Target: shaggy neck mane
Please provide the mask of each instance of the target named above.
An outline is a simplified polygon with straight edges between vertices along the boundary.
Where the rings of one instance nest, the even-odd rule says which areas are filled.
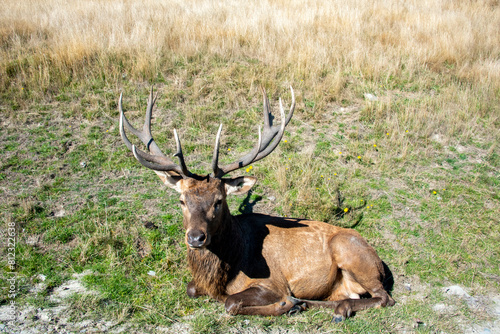
[[[242,245],[241,236],[237,225],[226,206],[225,214],[222,218],[221,227],[217,234],[213,236],[210,245],[204,249],[196,250],[188,248],[188,262],[196,286],[206,291],[210,297],[219,300],[223,300],[226,295],[226,287],[228,282],[232,280],[237,273],[237,269],[242,250]]]

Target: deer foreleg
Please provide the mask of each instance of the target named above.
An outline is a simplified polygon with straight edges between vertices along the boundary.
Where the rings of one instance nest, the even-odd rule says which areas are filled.
[[[344,318],[350,317],[352,313],[374,307],[378,307],[393,306],[395,303],[393,299],[389,296],[385,290],[374,292],[371,298],[361,299],[346,299],[335,301],[326,301],[306,300],[293,298],[289,297],[293,303],[297,304],[301,303],[305,303],[307,308],[314,307],[330,308],[334,310],[335,314]]]
[[[200,296],[207,295],[207,293],[202,289],[196,286],[196,285],[193,279],[192,281],[188,283],[186,290],[188,296],[192,298],[195,298]]]
[[[270,290],[259,287],[252,287],[239,293],[231,295],[226,299],[225,306],[227,312],[232,315],[252,315],[275,316],[281,315],[290,311],[296,304],[292,301]]]

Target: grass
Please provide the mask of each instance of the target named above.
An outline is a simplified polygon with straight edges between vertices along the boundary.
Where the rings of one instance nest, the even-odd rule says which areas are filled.
[[[70,301],[72,318],[102,317],[140,324],[169,326],[178,321],[189,323],[194,332],[224,332],[230,328],[291,329],[298,331],[395,332],[400,331],[461,332],[468,323],[490,320],[488,313],[472,310],[461,300],[444,297],[441,287],[457,283],[476,296],[498,295],[500,271],[499,187],[500,97],[499,36],[500,10],[495,1],[460,2],[422,1],[404,5],[396,1],[356,1],[332,2],[264,1],[248,3],[178,2],[165,5],[154,1],[62,2],[53,0],[25,2],[4,1],[0,6],[0,149],[0,211],[5,230],[9,222],[17,226],[16,271],[20,278],[18,303],[46,307],[51,291],[75,274],[90,270],[83,281],[100,295],[75,297]],[[178,128],[189,167],[194,171],[207,173],[217,126],[223,122],[222,164],[252,148],[261,116],[260,84],[266,88],[275,108],[279,95],[289,104],[288,84],[295,87],[297,110],[277,151],[242,174],[256,175],[259,181],[250,198],[254,211],[321,220],[347,227],[354,226],[373,245],[394,274],[394,308],[366,311],[340,324],[330,324],[331,310],[312,310],[295,317],[230,317],[223,314],[223,306],[206,298],[191,300],[184,293],[190,277],[186,265],[181,216],[176,194],[162,187],[154,174],[141,166],[121,142],[118,130],[117,98],[122,90],[128,117],[137,125],[143,118],[150,84],[160,93],[152,131],[165,154],[173,154],[172,128]],[[37,294],[29,291],[41,273],[47,277],[45,290]],[[454,312],[437,313],[431,308],[438,303],[450,304]],[[230,205],[236,215],[244,198],[231,198]],[[8,273],[6,250],[2,249],[1,268]],[[9,301],[2,287],[0,304]],[[377,97],[374,101],[363,98],[367,92]],[[149,221],[158,228],[144,227]]]

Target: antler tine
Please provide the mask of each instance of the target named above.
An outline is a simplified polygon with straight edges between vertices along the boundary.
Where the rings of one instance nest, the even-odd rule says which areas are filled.
[[[259,152],[260,148],[262,144],[262,139],[261,128],[259,125],[258,132],[258,143],[254,146],[253,150],[243,157],[237,161],[231,164],[225,166],[221,168],[218,167],[218,160],[220,129],[222,128],[222,124],[221,124],[218,135],[216,141],[216,148],[214,151],[214,160],[212,161],[213,177],[220,178],[225,175],[232,171],[246,166],[253,162]],[[217,157],[217,161],[215,161],[216,155]]]
[[[151,124],[152,110],[157,97],[153,98],[153,90],[151,90],[150,96],[148,100],[148,105],[146,113],[146,116],[142,132],[133,127],[125,116],[122,103],[123,93],[120,94],[119,104],[120,118],[120,131],[122,138],[127,146],[131,151],[132,145],[128,139],[123,128],[124,124],[127,128],[127,130],[131,132],[141,140],[147,147],[149,151],[156,155],[165,156],[159,148],[155,142],[152,136],[151,131]]]
[[[213,157],[211,166],[213,171],[212,176],[217,178],[222,172],[220,168],[218,166],[219,148],[220,144],[220,137],[222,129],[222,123],[221,123],[218,130],[215,143]]]
[[[122,99],[123,93],[120,94],[119,103],[119,109],[120,113],[119,128],[122,139],[127,147],[131,150],[132,150],[132,144],[129,140],[124,130],[124,123],[126,124],[128,129],[133,133],[137,132],[135,130],[130,124],[126,118],[123,111],[122,104]]]
[[[174,129],[174,135],[176,143],[177,151],[174,155],[175,156],[179,159],[181,169],[184,175],[189,176],[191,176],[192,175],[187,168],[183,155],[182,151],[181,144],[179,137],[175,128]]]
[[[292,102],[289,113],[286,119],[286,124],[284,125],[288,125],[293,115],[295,107],[295,100],[294,91],[291,85],[290,87],[292,99]]]
[[[269,101],[266,92],[264,88],[262,88],[262,91],[265,96],[264,99],[264,106],[263,110],[264,116],[264,135],[263,144],[266,148],[269,144],[278,133],[281,126],[273,126],[270,120],[272,115],[269,109]],[[282,122],[284,122],[285,126],[289,123],[293,115],[295,107],[295,98],[293,89],[290,85],[291,94],[292,98],[292,102],[288,116],[286,117],[286,121],[284,121],[284,117],[282,117]]]
[[[220,133],[218,134],[218,138],[216,144],[216,150],[214,150],[214,159],[212,163],[212,167],[214,171],[214,176],[220,178],[227,173],[246,166],[253,162],[255,162],[262,159],[268,155],[277,147],[283,136],[285,127],[288,123],[293,115],[295,104],[295,98],[292,86],[291,88],[292,102],[289,115],[285,118],[285,112],[283,107],[281,98],[279,99],[280,103],[281,126],[271,126],[271,117],[272,115],[269,109],[269,101],[265,89],[261,87],[263,95],[264,132],[262,136],[260,126],[259,128],[259,139],[257,144],[252,151],[237,161],[220,168],[217,166],[218,158],[218,144]],[[216,158],[215,152],[217,152],[217,162]]]
[[[269,100],[264,87],[262,86],[260,86],[262,94],[263,94],[263,110],[264,124],[264,128],[269,128],[270,126],[270,118],[271,114],[269,110]]]
[[[269,133],[269,138],[265,138],[268,140],[266,140],[268,144],[266,145],[272,144],[269,146],[265,146],[262,148],[257,156],[254,161],[257,161],[265,157],[271,153],[277,146],[281,140],[283,136],[286,123],[284,108],[283,107],[281,98],[279,98],[280,108],[281,125],[279,129],[277,135],[274,131],[271,133]],[[273,139],[274,137],[274,139],[271,144],[271,140]]]
[[[152,87],[149,96],[145,119],[142,131],[139,131],[133,127],[125,116],[123,109],[123,105],[122,101],[123,97],[123,93],[120,94],[119,104],[120,118],[120,134],[127,147],[131,150],[138,161],[145,166],[151,169],[159,171],[172,171],[184,177],[192,175],[187,168],[184,159],[179,138],[175,129],[174,130],[174,135],[176,142],[177,152],[174,156],[178,157],[180,162],[180,166],[176,164],[161,151],[153,139],[151,132],[151,125],[152,111],[157,98],[157,96],[153,96],[153,87]],[[149,154],[138,149],[132,144],[126,135],[124,128],[136,135],[152,154]]]
[[[123,93],[120,94],[119,102],[120,122],[119,126],[120,130],[120,134],[127,147],[131,150],[133,145],[132,144],[128,139],[124,130],[124,125],[126,126],[128,130],[134,134],[136,136],[140,138],[141,134],[140,132],[133,127],[125,116],[123,109],[122,104]]]
[[[152,138],[151,133],[151,127],[152,111],[157,98],[157,94],[156,94],[153,99],[153,87],[152,85],[150,92],[150,94],[148,100],[148,105],[147,105],[145,121],[143,127],[143,132],[149,134]]]

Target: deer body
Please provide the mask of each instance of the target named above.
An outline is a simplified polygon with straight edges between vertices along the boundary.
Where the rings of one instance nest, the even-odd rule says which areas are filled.
[[[165,184],[179,192],[185,231],[185,242],[188,247],[188,263],[194,279],[187,285],[187,294],[191,297],[206,295],[225,303],[226,310],[231,314],[262,315],[278,315],[297,312],[309,307],[331,307],[338,316],[347,317],[354,312],[371,307],[393,305],[394,301],[383,288],[384,270],[382,262],[372,247],[354,230],[337,227],[321,222],[256,214],[232,216],[227,205],[226,196],[232,194],[244,194],[256,183],[255,177],[222,178],[230,171],[241,168],[266,156],[276,147],[293,112],[294,102],[287,120],[278,128],[271,125],[267,98],[264,91],[264,117],[265,121],[264,138],[259,134],[259,140],[253,151],[235,163],[222,167],[218,166],[218,147],[221,127],[218,132],[212,165],[214,174],[205,176],[192,175],[185,165],[177,133],[174,129],[180,165],[175,164],[158,149],[150,133],[150,120],[154,100],[151,92],[144,129],[141,133],[131,126],[123,114],[120,97],[120,129],[123,140],[142,164],[154,170]],[[147,145],[152,154],[142,152],[130,143],[124,132],[124,125]],[[359,299],[364,294],[369,294],[370,298]],[[284,121],[284,112],[281,105],[281,116]]]

